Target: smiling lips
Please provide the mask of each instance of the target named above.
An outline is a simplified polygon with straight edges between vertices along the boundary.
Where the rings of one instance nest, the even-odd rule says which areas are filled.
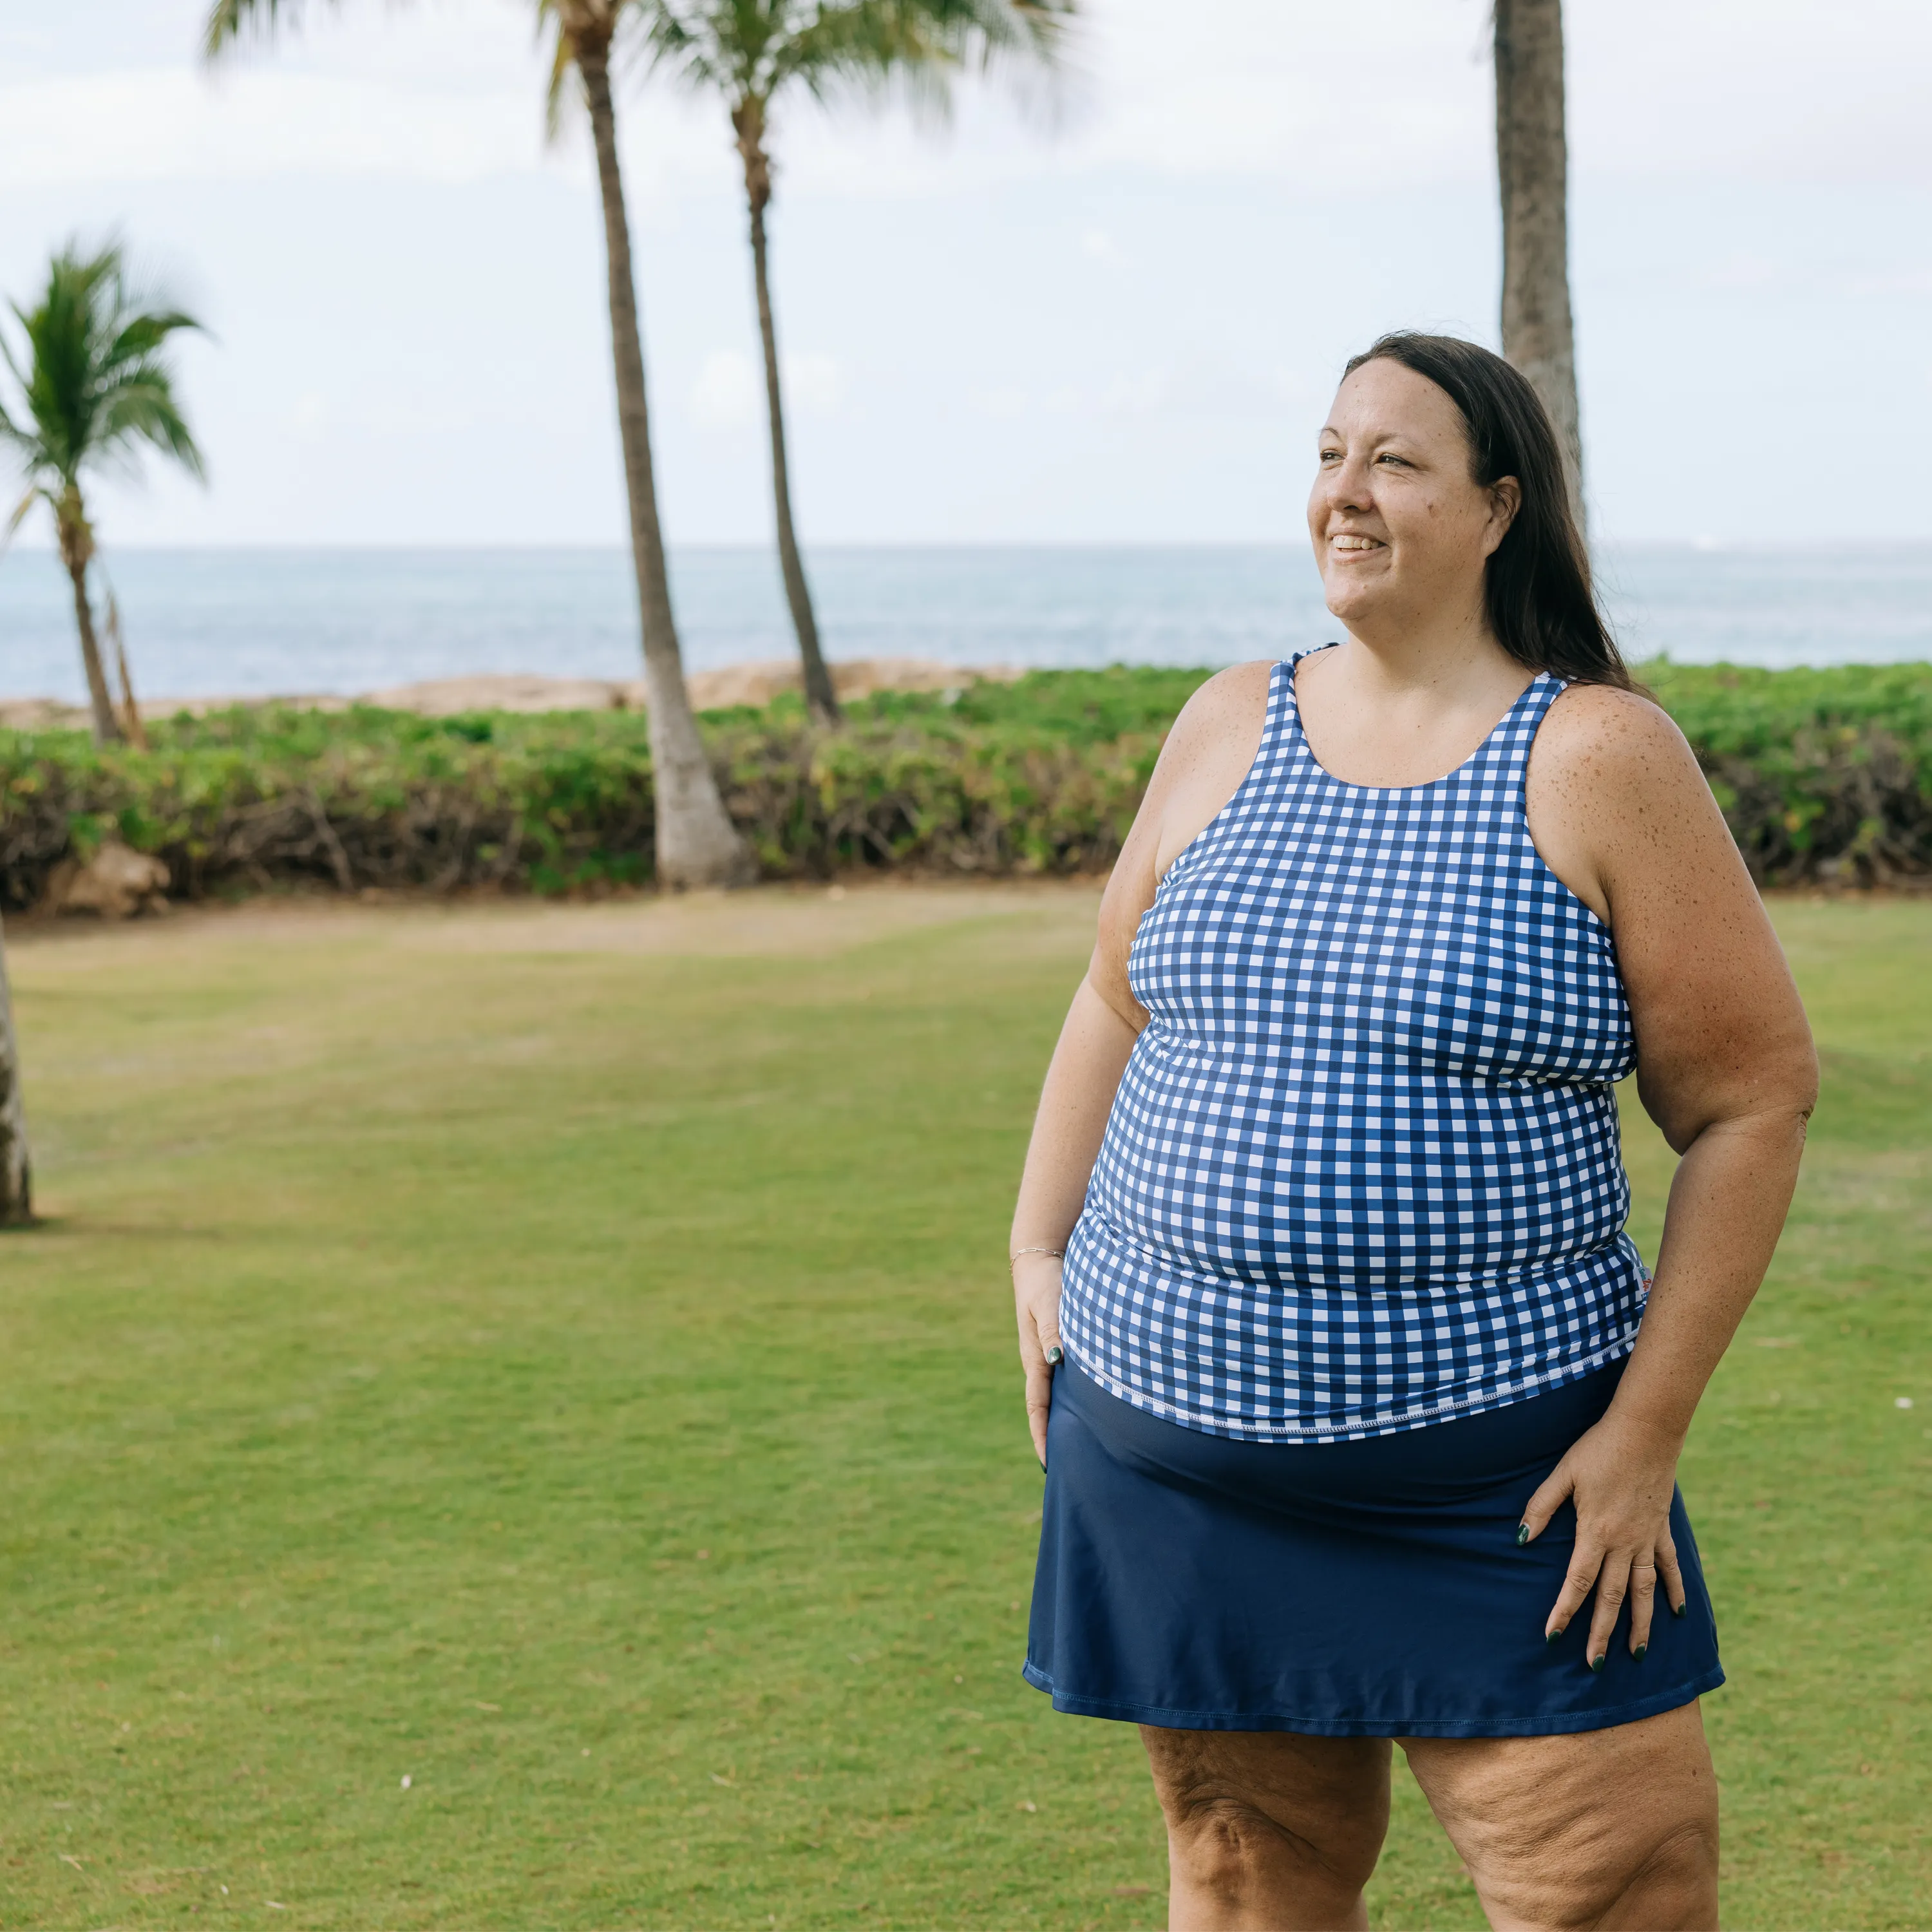
[[[1330,538],[1331,547],[1334,550],[1345,554],[1362,554],[1387,548],[1381,540],[1356,533],[1340,533]]]

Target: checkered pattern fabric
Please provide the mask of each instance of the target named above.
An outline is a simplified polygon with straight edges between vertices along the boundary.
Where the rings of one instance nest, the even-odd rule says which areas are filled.
[[[1275,666],[1260,751],[1234,798],[1169,868],[1132,943],[1129,981],[1152,1016],[1127,1065],[1064,1267],[1062,1335],[1072,1354],[1106,1388],[1142,1408],[1208,1433],[1259,1439],[1338,1440],[1396,1432],[1533,1395],[1619,1358],[1633,1346],[1648,1276],[1624,1228],[1628,1205],[1613,1087],[1635,1064],[1631,1022],[1609,930],[1546,866],[1528,836],[1523,782],[1534,735],[1562,683],[1539,674],[1468,762],[1436,783],[1387,790],[1342,784],[1316,764],[1299,723],[1292,663]]]

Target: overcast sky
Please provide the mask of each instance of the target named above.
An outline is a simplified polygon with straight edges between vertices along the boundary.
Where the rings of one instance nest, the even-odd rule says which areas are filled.
[[[773,272],[794,417],[796,501],[808,542],[1298,540],[1313,438],[1342,358],[1384,327],[1420,322],[1494,340],[1498,259],[1485,0],[1382,0],[1373,8],[1272,0],[1089,0],[1075,70],[1055,101],[969,89],[950,129],[856,105],[830,117],[801,104],[779,122]],[[209,77],[194,57],[204,0],[0,0],[0,290],[26,296],[57,242],[115,231],[212,332],[183,350],[184,389],[212,472],[207,491],[166,477],[104,495],[103,536],[114,543],[614,542],[622,537],[596,196],[580,125],[547,147],[531,7],[509,0],[349,0]],[[1922,0],[1569,0],[1573,262],[1590,490],[1599,532],[1620,538],[1932,539],[1932,10]],[[632,75],[621,101],[664,507],[674,541],[764,542],[770,518],[741,191],[722,110]]]

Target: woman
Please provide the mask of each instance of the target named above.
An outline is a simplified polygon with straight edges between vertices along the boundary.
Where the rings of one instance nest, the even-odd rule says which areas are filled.
[[[1468,343],[1402,334],[1351,362],[1322,437],[1308,522],[1340,644],[1210,679],[1177,720],[1102,902],[1097,944],[1048,1072],[1011,1238],[1028,1412],[1048,1481],[1026,1675],[1064,1710],[1139,1722],[1169,1832],[1173,1928],[1358,1928],[1389,1811],[1390,1740],[1397,1739],[1498,1928],[1717,1926],[1717,1798],[1696,1700],[1721,1682],[1712,1616],[1674,1471],[1697,1400],[1765,1271],[1790,1202],[1816,1078],[1806,1021],[1766,914],[1688,746],[1631,682],[1597,611],[1549,420],[1516,371]],[[1628,1240],[1614,1084],[1634,1069],[1643,1103],[1680,1157],[1654,1279]]]

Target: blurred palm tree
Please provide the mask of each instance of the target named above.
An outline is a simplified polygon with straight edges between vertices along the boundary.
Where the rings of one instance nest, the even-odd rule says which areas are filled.
[[[1536,388],[1557,430],[1580,528],[1583,527],[1582,464],[1567,241],[1567,148],[1562,0],[1494,0],[1493,34],[1498,158],[1504,246],[1501,322],[1503,352]]]
[[[812,601],[796,538],[790,498],[780,370],[770,284],[766,212],[773,195],[770,135],[773,101],[788,89],[824,100],[834,89],[880,93],[896,80],[930,105],[944,106],[952,74],[966,62],[1014,56],[1050,64],[1078,0],[639,0],[652,63],[696,90],[717,93],[725,102],[745,179],[757,309],[764,367],[777,539],[783,584],[801,653],[806,695],[814,712],[829,723],[839,716],[835,690],[821,651]]]
[[[32,309],[11,305],[26,338],[24,358],[0,334],[0,352],[22,394],[17,419],[0,405],[0,438],[26,473],[28,488],[7,525],[10,536],[39,501],[52,510],[60,556],[70,575],[97,741],[117,740],[140,730],[110,598],[110,629],[116,640],[125,716],[117,716],[106,676],[87,579],[96,547],[82,490],[83,473],[134,462],[142,443],[158,449],[199,478],[202,463],[172,390],[172,374],[164,351],[171,335],[200,326],[190,316],[171,309],[146,308],[128,284],[121,248],[112,244],[88,256],[73,243],[52,259],[44,292]]]
[[[590,123],[604,218],[609,310],[619,423],[641,622],[641,642],[653,772],[657,878],[668,886],[746,884],[755,873],[755,860],[727,814],[688,698],[672,607],[656,491],[641,339],[609,70],[614,43],[631,0],[536,0],[538,18],[553,38],[552,107],[574,74]],[[249,22],[265,31],[298,9],[299,0],[214,0],[206,24],[205,51],[218,58]]]

